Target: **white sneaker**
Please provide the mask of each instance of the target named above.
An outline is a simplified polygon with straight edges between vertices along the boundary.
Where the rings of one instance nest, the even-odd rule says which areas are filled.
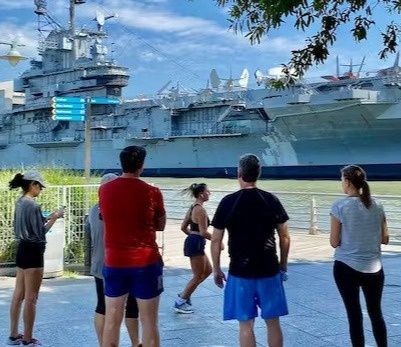
[[[182,303],[184,304],[178,304],[176,301],[174,307],[175,312],[185,314],[190,314],[194,313],[194,311],[191,305],[190,305],[186,302]]]

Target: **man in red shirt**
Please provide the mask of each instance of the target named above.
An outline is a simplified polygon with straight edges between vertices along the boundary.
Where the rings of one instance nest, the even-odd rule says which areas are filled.
[[[120,154],[120,159],[123,172],[122,176],[100,187],[99,197],[100,211],[105,225],[105,265],[103,271],[105,283],[106,313],[102,347],[117,347],[119,343],[120,328],[127,296],[131,294],[137,299],[142,329],[142,337],[143,345],[147,347],[156,347],[160,346],[158,327],[158,317],[159,297],[163,290],[162,273],[163,264],[156,241],[156,230],[164,230],[166,222],[166,216],[161,193],[159,189],[148,184],[140,179],[147,151],[143,147],[135,146],[128,146]]]

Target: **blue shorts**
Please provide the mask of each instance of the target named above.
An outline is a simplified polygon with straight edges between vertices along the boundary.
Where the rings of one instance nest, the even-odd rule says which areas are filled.
[[[186,238],[184,244],[184,255],[188,257],[200,256],[205,255],[205,249],[206,241],[204,237],[200,235],[196,234],[189,234]]]
[[[103,270],[103,274],[105,285],[105,295],[109,297],[117,297],[128,294],[140,299],[150,299],[159,296],[163,291],[163,265],[159,262],[143,267],[117,268],[104,266]]]
[[[225,288],[224,299],[224,320],[228,320],[235,319],[239,321],[246,321],[254,318],[258,316],[258,306],[261,311],[261,317],[266,320],[283,316],[288,314],[288,308],[283,285],[280,273],[274,276],[269,277],[250,279],[237,277],[229,274]]]

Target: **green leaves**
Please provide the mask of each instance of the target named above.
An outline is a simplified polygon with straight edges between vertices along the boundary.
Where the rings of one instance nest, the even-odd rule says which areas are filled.
[[[401,13],[401,0],[378,0],[371,6],[367,0],[273,0],[215,0],[218,6],[230,8],[230,26],[234,31],[243,33],[243,29],[248,31],[244,34],[252,44],[259,43],[270,31],[278,28],[290,17],[295,17],[294,30],[306,31],[314,23],[320,21],[320,28],[315,35],[306,39],[304,47],[294,51],[288,64],[287,77],[288,84],[295,80],[289,71],[295,69],[297,76],[302,77],[310,66],[324,63],[328,57],[330,49],[336,39],[336,33],[340,26],[352,23],[352,27],[350,31],[351,36],[358,42],[367,38],[370,28],[375,23],[371,18],[376,10],[381,7],[393,12]],[[395,52],[398,43],[399,27],[391,22],[382,34],[383,42],[383,48],[380,52],[380,58],[385,58],[387,54]]]

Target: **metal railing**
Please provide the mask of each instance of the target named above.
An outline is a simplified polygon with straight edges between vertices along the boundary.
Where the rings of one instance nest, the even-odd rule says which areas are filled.
[[[87,185],[85,186],[50,186],[45,189],[38,200],[42,207],[42,211],[52,211],[57,209],[61,206],[65,206],[65,223],[66,227],[65,244],[65,262],[69,264],[84,263],[84,241],[85,235],[84,220],[89,208],[98,201],[98,185]],[[309,234],[328,233],[330,226],[330,208],[333,202],[344,196],[339,194],[325,193],[285,192],[273,192],[281,201],[290,217],[290,228],[297,229],[303,229]],[[5,253],[14,239],[13,230],[14,205],[19,193],[0,187],[1,198],[0,203],[0,254]],[[392,241],[401,242],[401,196],[382,195],[376,197],[383,205],[385,209]],[[181,188],[162,188],[168,219],[182,220],[192,200],[188,197],[181,194]],[[214,190],[211,195],[210,200],[205,206],[208,212],[209,216],[213,216],[219,202],[224,196],[233,192],[228,190]],[[163,252],[164,242],[164,234],[159,232],[158,237],[159,245]]]

